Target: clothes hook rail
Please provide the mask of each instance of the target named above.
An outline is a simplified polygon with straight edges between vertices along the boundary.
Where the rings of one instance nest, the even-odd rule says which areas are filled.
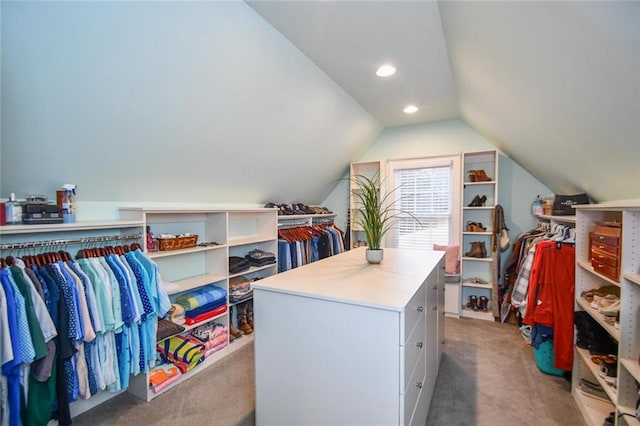
[[[14,243],[0,245],[0,250],[20,249],[27,248],[41,247],[62,246],[72,244],[80,244],[111,241],[134,240],[142,238],[142,233],[135,233],[133,234],[122,234],[107,236],[100,236],[71,239],[63,239]]]

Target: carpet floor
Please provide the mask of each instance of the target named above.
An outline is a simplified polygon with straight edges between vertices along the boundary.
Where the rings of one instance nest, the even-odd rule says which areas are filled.
[[[445,323],[445,349],[428,418],[426,424],[432,426],[461,425],[497,426],[508,425],[580,426],[585,425],[572,397],[569,382],[565,379],[544,374],[537,369],[531,347],[524,342],[516,326],[471,319],[458,319],[446,318]],[[248,344],[180,385],[149,402],[140,401],[128,393],[122,393],[97,407],[74,418],[73,423],[77,426],[117,425],[121,426],[148,425],[255,425],[255,396],[253,344]]]

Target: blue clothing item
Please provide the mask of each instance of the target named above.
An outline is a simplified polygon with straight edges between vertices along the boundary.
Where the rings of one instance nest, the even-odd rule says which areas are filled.
[[[107,264],[111,269],[115,276],[119,286],[120,298],[120,304],[122,312],[122,319],[126,326],[131,324],[135,318],[135,314],[133,306],[133,301],[130,293],[127,288],[128,282],[126,274],[112,257],[113,255],[105,257]]]
[[[85,299],[88,307],[89,307],[89,314],[91,325],[95,332],[101,331],[96,329],[96,320],[94,319],[97,314],[97,307],[96,303],[95,298],[89,277],[85,274],[75,262],[67,262],[67,264],[71,269],[80,279],[82,283],[85,295]],[[94,296],[90,298],[90,294]]]
[[[73,311],[69,311],[74,313],[76,318],[76,331],[75,340],[79,341],[83,340],[84,336],[84,326],[82,316],[80,312],[80,308],[79,295],[73,277],[69,274],[64,265],[62,261],[58,261],[56,264],[69,287],[71,291],[71,295],[73,298]]]
[[[21,391],[20,382],[20,374],[19,367],[22,362],[19,349],[18,334],[18,328],[14,292],[14,290],[8,278],[10,274],[8,268],[0,269],[0,283],[7,299],[7,310],[10,334],[10,339],[12,347],[13,359],[4,363],[1,368],[7,380],[7,401],[9,409],[9,426],[17,426],[21,425],[20,412],[20,395]]]
[[[186,312],[210,303],[222,300],[226,300],[227,293],[226,290],[213,284],[209,284],[202,287],[192,290],[177,297],[176,302],[184,307]]]
[[[90,395],[92,396],[96,394],[98,390],[97,385],[95,374],[91,360],[91,356],[92,344],[85,342],[84,345],[84,354],[85,360],[88,370],[88,375],[89,387]]]
[[[285,240],[279,239],[278,242],[278,272],[283,272],[292,269],[291,254],[289,247],[289,243]]]
[[[201,314],[208,312],[216,308],[225,304],[227,299],[225,298],[219,300],[202,305],[194,309],[190,310],[185,310],[185,317],[190,318],[194,318]]]
[[[319,243],[320,237],[317,236],[312,238],[311,243],[311,262],[319,261],[318,241]]]
[[[40,279],[43,289],[46,287],[45,296],[45,303],[52,319],[57,329],[59,330],[59,309],[58,305],[60,300],[60,294],[58,286],[45,267],[39,268],[34,263],[31,267]]]
[[[7,274],[7,280],[12,288],[13,292],[13,298],[16,309],[16,317],[18,329],[18,340],[20,355],[23,363],[30,363],[34,361],[36,353],[29,329],[27,317],[26,302],[23,296],[15,282],[10,272]]]
[[[290,243],[289,248],[291,257],[292,269],[297,267],[298,263],[297,259],[298,259],[295,241],[294,243]]]
[[[163,287],[157,264],[147,257],[140,249],[133,251],[134,254],[146,270],[149,276],[150,282],[149,290],[151,299],[153,302],[156,312],[159,317],[164,317],[171,307],[171,302],[166,291]]]
[[[545,341],[553,338],[553,328],[547,327],[539,324],[535,324],[532,328],[531,335],[531,345],[536,349],[538,349],[540,345]]]
[[[129,383],[130,367],[129,360],[130,362],[129,351],[130,353],[129,336],[130,329],[127,325],[122,327],[122,333],[115,333],[116,343],[116,351],[118,358],[119,376],[120,378],[119,389],[123,389],[127,388]]]
[[[58,287],[61,293],[61,300],[65,303],[68,325],[68,336],[71,340],[75,340],[77,338],[78,316],[71,289],[61,272],[59,266],[56,264],[45,265]]]

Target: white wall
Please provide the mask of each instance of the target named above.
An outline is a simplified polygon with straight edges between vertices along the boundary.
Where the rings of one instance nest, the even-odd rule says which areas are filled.
[[[380,126],[358,104],[246,4],[235,2],[2,2],[2,97],[0,198],[14,191],[21,197],[28,193],[43,193],[51,197],[62,183],[77,183],[80,201],[161,201],[231,203],[297,202],[316,203],[329,194],[331,181],[340,176],[347,163],[379,134]]]
[[[491,142],[480,135],[461,120],[450,120],[435,123],[386,129],[371,147],[355,161],[383,160],[442,156],[497,148]],[[518,164],[502,154],[499,160],[499,202],[504,208],[507,225],[510,229],[510,235],[514,238],[521,232],[529,230],[535,225],[536,221],[531,214],[531,204],[537,195],[545,196],[553,193]],[[324,205],[340,215],[339,225],[346,229],[346,215],[348,204],[348,189],[346,183],[339,183],[324,202]]]

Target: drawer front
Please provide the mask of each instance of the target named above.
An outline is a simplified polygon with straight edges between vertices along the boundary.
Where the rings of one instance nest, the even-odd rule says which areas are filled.
[[[409,385],[405,394],[401,396],[401,403],[405,406],[400,409],[404,414],[403,424],[409,424],[415,409],[416,404],[422,388],[425,383],[425,366],[424,351],[423,353],[418,362],[419,362],[417,367],[410,379]]]
[[[425,309],[426,311],[425,302],[425,284],[423,284],[413,297],[405,308],[404,317],[404,333],[402,339],[401,345],[404,345],[407,341],[419,319],[424,317]]]
[[[617,256],[619,255],[619,246],[617,246],[606,244],[602,242],[592,241],[591,249],[594,250],[594,249],[603,252],[611,254]]]
[[[592,261],[595,261],[612,267],[617,268],[619,261],[618,256],[613,254],[597,250],[592,247],[591,253],[591,257]]]
[[[592,259],[591,263],[594,270],[602,275],[617,281],[619,281],[619,272],[618,268],[612,267],[603,263],[597,261]]]
[[[598,224],[596,224],[594,231],[595,234],[619,238],[621,236],[622,232],[621,227],[606,226]]]
[[[618,247],[620,244],[620,239],[617,237],[600,234],[594,232],[594,233],[591,234],[592,244],[599,243],[607,244],[608,245]]]
[[[420,321],[415,328],[407,341],[405,346],[401,348],[402,353],[401,354],[404,364],[404,368],[403,383],[401,388],[406,394],[407,390],[407,387],[411,385],[410,379],[417,367],[416,367],[418,360],[426,350],[425,343],[426,332],[425,328],[426,326],[425,321]]]

